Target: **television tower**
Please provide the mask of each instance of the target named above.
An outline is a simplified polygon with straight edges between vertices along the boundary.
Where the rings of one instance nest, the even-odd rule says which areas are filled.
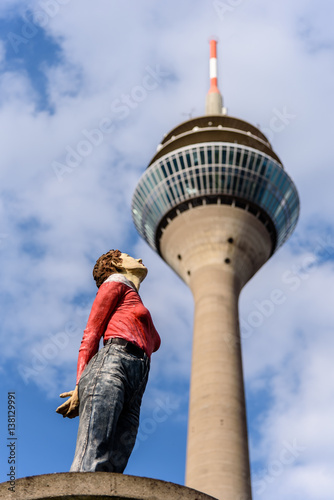
[[[238,312],[238,298],[242,288],[269,258],[290,236],[297,222],[299,210],[299,200],[297,190],[267,139],[259,129],[240,119],[227,116],[217,84],[216,41],[210,40],[210,89],[207,96],[205,115],[181,123],[164,137],[148,167],[138,182],[132,201],[132,212],[135,225],[140,234],[147,242],[174,270],[191,289],[195,304],[186,470],[186,485],[214,496],[220,500],[251,500],[251,490],[247,430]]]

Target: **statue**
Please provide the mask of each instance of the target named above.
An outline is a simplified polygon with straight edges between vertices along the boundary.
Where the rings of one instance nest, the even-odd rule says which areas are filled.
[[[111,250],[98,259],[93,271],[93,276],[99,289],[92,307],[79,351],[76,388],[59,396],[70,398],[55,410],[64,417],[73,418],[79,415],[80,419],[74,460],[70,472],[95,471],[123,472],[134,446],[138,429],[141,402],[148,378],[151,354],[160,348],[160,337],[153,324],[150,313],[144,306],[138,293],[140,284],[147,276],[147,269],[140,259],[135,259],[117,250]],[[103,337],[104,346],[98,351],[100,338]]]

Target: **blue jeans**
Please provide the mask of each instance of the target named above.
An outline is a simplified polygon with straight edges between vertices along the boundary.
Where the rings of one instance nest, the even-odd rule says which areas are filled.
[[[90,361],[81,376],[78,389],[80,402],[79,413],[80,418],[75,455],[70,472],[91,471],[123,472],[134,446],[138,429],[141,401],[147,382],[150,364],[149,358],[146,356],[142,359],[126,352],[125,347],[113,344],[109,344],[102,348]]]

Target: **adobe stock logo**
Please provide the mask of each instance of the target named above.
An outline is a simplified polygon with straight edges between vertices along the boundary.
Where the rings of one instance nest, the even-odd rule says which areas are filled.
[[[298,439],[294,439],[289,442],[287,441],[283,442],[283,446],[277,457],[269,462],[264,470],[260,474],[256,475],[253,481],[253,486],[254,490],[258,496],[262,495],[267,488],[269,484],[273,483],[280,476],[299,459],[301,455],[307,448],[296,441]]]
[[[24,22],[22,25],[19,33],[11,32],[7,33],[7,38],[15,53],[18,54],[22,45],[24,46],[37,35],[40,29],[44,29],[49,23],[51,19],[57,15],[61,9],[61,6],[67,5],[71,0],[40,0],[38,3],[38,9],[29,9],[25,11],[23,16]]]
[[[59,357],[61,351],[64,351],[68,346],[72,337],[74,338],[78,336],[78,332],[79,330],[76,324],[72,322],[68,322],[62,331],[60,331],[53,335],[49,334],[43,343],[37,346],[31,351],[31,355],[25,364],[20,364],[18,367],[18,371],[25,383],[28,384],[30,380],[40,376],[44,369],[50,365],[55,360]]]
[[[261,131],[265,134],[269,141],[272,141],[275,135],[275,134],[283,132],[291,123],[298,116],[290,112],[287,108],[287,106],[283,106],[282,109],[273,108],[271,117],[269,121],[268,126],[264,127],[261,127]]]
[[[221,20],[224,20],[226,16],[227,15],[233,12],[238,7],[242,4],[243,4],[245,0],[229,0],[223,1],[219,0],[215,0],[211,3],[218,16]]]
[[[147,65],[145,69],[146,72],[141,81],[140,85],[136,85],[127,93],[121,94],[119,98],[113,100],[110,105],[111,116],[105,116],[100,119],[96,127],[92,129],[81,129],[82,137],[75,146],[69,145],[65,146],[66,154],[63,161],[52,161],[51,166],[59,182],[63,181],[64,176],[71,173],[82,163],[84,159],[91,155],[95,149],[100,146],[104,141],[106,136],[112,133],[116,130],[117,123],[127,118],[130,114],[132,110],[137,108],[143,101],[145,101],[150,93],[158,88],[164,78],[168,77],[169,73],[161,69],[160,65],[156,64],[155,68]]]
[[[240,347],[239,344],[244,340],[249,339],[258,328],[262,327],[267,319],[278,313],[291,295],[299,290],[312,276],[316,272],[323,261],[334,259],[334,241],[331,235],[324,236],[317,239],[312,250],[302,257],[298,265],[293,265],[282,273],[278,287],[271,290],[269,294],[259,300],[253,300],[253,307],[246,317],[240,317],[240,337],[234,333],[225,333],[224,339],[231,351]]]

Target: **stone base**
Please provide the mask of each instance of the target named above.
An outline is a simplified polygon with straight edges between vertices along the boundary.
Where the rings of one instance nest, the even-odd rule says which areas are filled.
[[[119,500],[127,499],[142,500],[217,500],[210,496],[189,488],[168,482],[148,478],[105,472],[87,472],[75,473],[59,473],[27,477],[15,480],[15,493],[7,489],[11,486],[9,482],[0,484],[0,499],[5,500],[48,500],[106,500],[110,499]]]

